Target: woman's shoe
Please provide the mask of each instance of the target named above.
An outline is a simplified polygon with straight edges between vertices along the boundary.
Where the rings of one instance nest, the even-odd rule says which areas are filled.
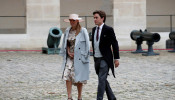
[[[79,99],[77,100],[81,100],[83,99]]]
[[[68,100],[74,100],[72,98],[68,98]]]

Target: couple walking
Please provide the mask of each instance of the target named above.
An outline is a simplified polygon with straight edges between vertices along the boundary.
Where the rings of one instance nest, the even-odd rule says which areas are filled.
[[[66,22],[70,22],[71,27],[68,27],[65,31],[64,36],[60,53],[63,57],[63,64],[62,66],[64,70],[63,69],[63,74],[62,78],[66,81],[67,92],[68,96],[68,100],[73,100],[72,97],[71,90],[72,92],[72,84],[76,86],[77,86],[78,94],[78,100],[82,100],[82,94],[81,96],[83,84],[86,84],[88,79],[89,79],[89,54],[90,49],[89,42],[89,38],[88,33],[86,29],[80,26],[80,22],[84,21],[76,14],[70,14],[68,19],[63,20]],[[105,91],[109,100],[116,100],[116,98],[107,80],[108,73],[111,68],[111,70],[113,75],[115,78],[114,70],[114,66],[117,68],[119,65],[119,49],[115,34],[113,28],[106,25],[105,23],[106,19],[106,15],[104,11],[98,10],[97,10],[93,12],[94,20],[94,22],[96,26],[92,30],[92,44],[94,61],[94,65],[96,73],[98,77],[97,100],[103,100],[103,96]],[[112,50],[111,48],[112,45]]]

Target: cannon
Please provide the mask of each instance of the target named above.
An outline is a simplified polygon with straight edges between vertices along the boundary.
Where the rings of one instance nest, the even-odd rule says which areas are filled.
[[[132,53],[145,53],[141,55],[145,56],[160,55],[158,53],[154,53],[153,51],[153,47],[151,46],[155,43],[153,42],[158,42],[160,39],[160,35],[157,33],[151,33],[146,30],[143,32],[142,30],[138,31],[139,30],[136,30],[132,31],[130,35],[132,40],[135,40],[137,45],[137,50],[134,52]],[[141,47],[141,45],[143,41],[147,41],[148,48],[148,52],[144,52]]]
[[[146,53],[146,51],[143,51],[142,48],[141,44],[143,43],[142,36],[143,33],[142,30],[138,31],[139,30],[133,30],[130,35],[130,36],[132,40],[136,41],[137,47],[136,51],[131,52],[134,53]],[[146,31],[146,30],[145,29],[145,31]]]
[[[158,42],[160,39],[160,35],[157,33],[143,32],[142,37],[143,41],[147,41]]]
[[[171,40],[175,40],[175,31],[171,31],[173,32],[170,32],[169,37]]]
[[[42,53],[53,54],[59,54],[60,48],[57,47],[59,46],[62,34],[62,32],[59,28],[55,27],[51,27],[53,28],[50,28],[47,40],[47,44],[48,48],[44,47],[42,49]]]
[[[147,41],[148,48],[148,52],[144,54],[141,55],[146,56],[160,55],[158,54],[160,53],[154,53],[153,48],[153,46],[151,46],[155,43],[153,42],[158,42],[160,39],[161,38],[159,34],[157,33],[152,33],[145,31],[147,32],[143,32],[142,39],[145,41]]]
[[[175,51],[175,31],[171,31],[173,32],[170,32],[169,37],[172,41],[173,39],[173,43],[174,45],[173,50],[167,52],[170,52],[174,53]]]

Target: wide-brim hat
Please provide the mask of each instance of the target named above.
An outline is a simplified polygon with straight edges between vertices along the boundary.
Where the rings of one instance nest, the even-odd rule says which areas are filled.
[[[68,20],[70,19],[77,20],[79,20],[79,22],[83,22],[84,21],[81,17],[80,19],[78,14],[70,14],[69,17],[69,19],[65,19],[63,20],[66,22],[71,22]]]

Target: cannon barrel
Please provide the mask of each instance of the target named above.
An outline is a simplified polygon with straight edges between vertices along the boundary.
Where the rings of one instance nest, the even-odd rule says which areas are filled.
[[[130,35],[131,39],[133,40],[137,40],[137,39],[141,38],[141,36],[142,32],[137,30],[133,30]]]
[[[158,42],[160,39],[160,35],[158,33],[154,33],[144,32],[142,35],[142,39],[145,41],[149,41]]]
[[[169,37],[171,40],[175,40],[175,31],[171,31],[173,32],[170,32]]]
[[[62,34],[62,32],[59,28],[55,27],[51,28],[50,28],[48,37],[47,42],[48,47],[51,48],[58,48],[58,46],[59,46]]]
[[[157,33],[151,33],[146,31],[142,32],[140,29],[140,31],[136,30],[133,30],[130,35],[131,39],[136,41],[136,40],[140,39],[138,40],[145,41],[149,41],[158,42],[160,39],[160,35]],[[175,35],[174,34],[174,36],[175,36]]]

